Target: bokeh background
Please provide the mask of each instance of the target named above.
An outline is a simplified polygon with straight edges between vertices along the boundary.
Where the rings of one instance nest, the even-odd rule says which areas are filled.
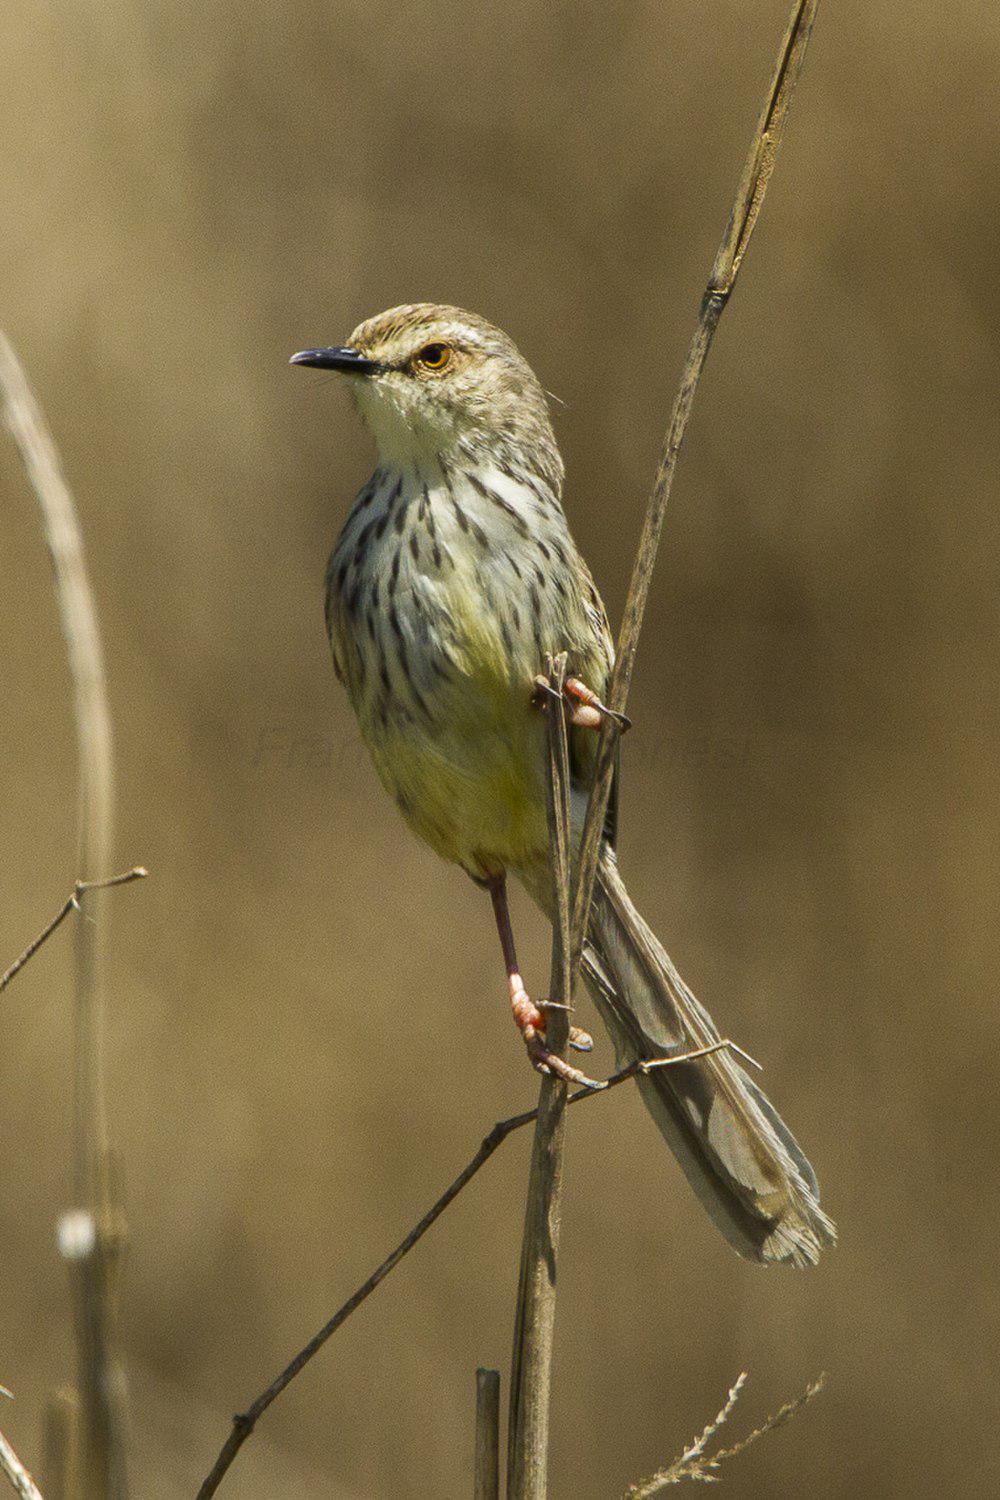
[[[379,790],[327,658],[321,611],[324,558],[372,458],[343,390],[286,360],[389,304],[426,298],[467,304],[509,329],[553,393],[574,529],[616,618],[668,406],[785,19],[785,0],[479,6],[448,0],[10,2],[0,69],[1,316],[46,406],[81,510],[106,638],[121,777],[116,867],[145,862],[152,879],[115,896],[109,973],[111,1106],[131,1224],[122,1331],[133,1391],[133,1486],[138,1497],[191,1496],[230,1419],[410,1226],[496,1118],[529,1104],[536,1090],[511,1028],[487,902],[410,838]],[[843,1242],[814,1272],[761,1272],[736,1260],[698,1207],[634,1097],[624,1090],[573,1115],[563,1233],[552,1469],[555,1497],[611,1497],[679,1450],[749,1367],[737,1432],[827,1369],[829,1389],[797,1422],[734,1463],[725,1481],[733,1497],[983,1495],[997,1484],[997,714],[997,122],[1000,23],[992,5],[914,0],[905,18],[848,0],[822,12],[765,213],[705,378],[681,463],[635,682],[623,795],[622,862],[637,899],[723,1027],[766,1062],[766,1084],[815,1160]],[[452,1496],[471,1492],[473,1367],[508,1364],[528,1138],[517,1138],[271,1412],[225,1484],[237,1496]],[[71,1369],[67,1295],[52,1224],[68,1190],[70,940],[61,933],[4,996],[0,1058],[0,1380],[17,1392],[2,1424],[28,1460],[37,1459],[43,1395]],[[2,444],[2,956],[10,959],[63,898],[74,871],[74,767],[66,672],[35,505],[9,444]],[[530,980],[545,985],[547,934],[523,898],[517,908]]]

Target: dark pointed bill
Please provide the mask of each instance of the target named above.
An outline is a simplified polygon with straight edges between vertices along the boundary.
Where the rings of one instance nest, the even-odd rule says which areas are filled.
[[[301,351],[293,355],[290,360],[291,364],[361,375],[376,374],[382,367],[378,362],[367,358],[357,350],[349,347],[339,346]]]

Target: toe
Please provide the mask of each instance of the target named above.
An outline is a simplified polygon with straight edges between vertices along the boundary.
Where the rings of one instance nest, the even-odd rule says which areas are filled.
[[[593,1040],[590,1034],[578,1027],[570,1027],[569,1044],[575,1051],[590,1052],[593,1048]]]

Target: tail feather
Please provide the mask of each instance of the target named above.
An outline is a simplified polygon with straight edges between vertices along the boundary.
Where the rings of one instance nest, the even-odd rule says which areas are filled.
[[[811,1165],[769,1100],[728,1052],[724,1051],[642,1076],[637,1084],[649,1111],[706,1209],[731,1245],[745,1258],[764,1263],[785,1262],[800,1266],[815,1263],[822,1248],[835,1242],[835,1227],[820,1207],[818,1184]],[[632,904],[610,850],[601,857],[584,967],[595,1002],[610,1032],[621,1062],[697,1049],[720,1039],[710,1016],[686,986],[669,957]]]

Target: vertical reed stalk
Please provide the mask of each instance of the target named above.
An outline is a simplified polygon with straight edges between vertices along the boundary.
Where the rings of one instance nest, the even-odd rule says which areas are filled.
[[[70,1267],[78,1361],[77,1385],[80,1399],[79,1493],[82,1500],[126,1500],[123,1442],[123,1379],[114,1354],[116,1288],[124,1236],[111,1178],[104,1070],[104,1006],[101,965],[104,928],[101,891],[83,887],[105,874],[112,842],[114,786],[111,727],[103,652],[78,515],[50,433],[11,343],[0,333],[0,385],[4,419],[18,447],[37,499],[54,571],[55,589],[72,684],[78,767],[78,882],[76,890],[73,1127],[73,1184],[75,1207],[60,1220],[58,1240]]]
[[[548,1435],[567,1084],[562,1080],[548,1075],[542,1079],[532,1150],[522,1247],[511,1379],[507,1484],[508,1500],[544,1500],[547,1488]],[[567,1008],[571,1003],[569,857],[569,777],[567,729],[562,693],[566,670],[566,654],[549,662],[549,762],[548,766],[550,854],[554,896],[554,916],[549,1010],[547,1016],[547,1045],[560,1057],[566,1049],[569,1027]]]

